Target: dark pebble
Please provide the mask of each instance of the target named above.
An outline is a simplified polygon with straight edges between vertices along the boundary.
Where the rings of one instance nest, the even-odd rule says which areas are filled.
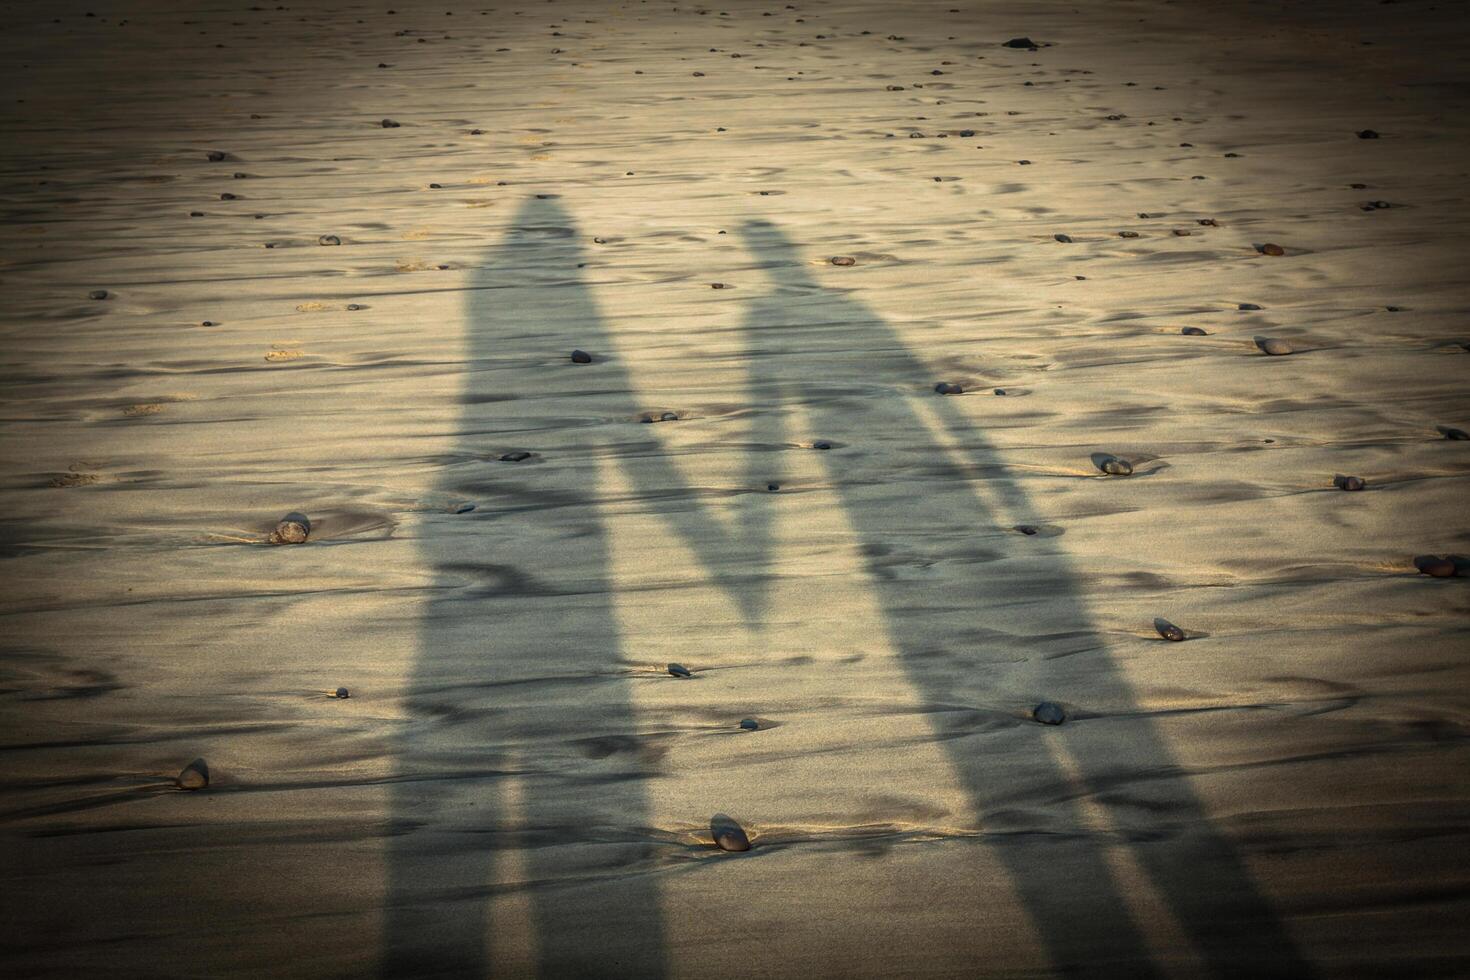
[[[1285,251],[1283,247],[1274,243],[1265,243],[1259,247],[1258,251],[1262,254],[1266,255],[1279,257],[1284,255]]]
[[[674,677],[683,678],[690,678],[692,675],[689,669],[678,663],[669,663],[667,666],[667,672]]]
[[[1020,49],[1035,49],[1039,46],[1028,37],[1017,37],[1004,42],[1002,46]]]
[[[1206,331],[1201,328],[1200,327],[1187,327],[1181,328],[1181,334],[1189,336],[1204,336],[1208,335]]]
[[[350,303],[346,305],[345,309],[349,311],[358,311],[366,308],[360,304],[354,303]]]
[[[709,283],[712,289],[723,289],[727,288],[727,284],[720,282]]]
[[[1033,536],[1039,533],[1039,527],[1032,525],[1026,525],[1018,525],[1013,529],[1026,536]]]
[[[831,443],[824,440],[813,442],[812,448],[818,450],[827,450],[832,448]]]
[[[514,462],[518,462],[530,458],[531,453],[526,451],[516,451],[504,454],[499,457],[499,461]]]
[[[334,691],[334,696],[339,699],[346,699],[350,697],[350,693],[348,689],[344,687],[339,687]]]
[[[298,512],[292,512],[284,517],[277,525],[270,535],[269,540],[271,544],[300,544],[306,541],[310,533],[311,523],[307,516]]]
[[[1058,233],[1053,236],[1055,241],[1062,243],[1072,243],[1073,239],[1069,235],[1062,233]]]
[[[206,788],[209,783],[209,770],[206,762],[202,757],[194,760],[181,770],[176,779],[177,784],[181,789],[190,790],[200,790]]]
[[[1131,475],[1133,471],[1131,463],[1124,459],[1114,456],[1108,456],[1097,463],[1099,469],[1106,474],[1124,476]]]
[[[1002,388],[996,388],[992,393],[996,396],[1007,396],[1007,390]]]
[[[1334,485],[1338,488],[1345,491],[1362,491],[1365,487],[1365,481],[1358,477],[1354,476],[1349,476],[1339,475],[1334,478]]]
[[[108,291],[104,289],[89,291],[88,298],[92,300],[106,300],[109,296]]]
[[[204,216],[204,212],[196,211],[190,211],[190,217],[200,217]]]
[[[717,814],[711,819],[710,828],[711,835],[718,847],[725,851],[734,852],[741,852],[748,851],[751,845],[746,833],[740,825],[732,818],[724,814]]]
[[[663,412],[660,417],[661,421],[671,421],[678,420],[679,418],[678,414],[674,412]]]
[[[340,238],[335,235],[321,235],[318,239],[318,244],[322,246],[337,246],[341,244]]]
[[[574,349],[570,355],[572,362],[582,364],[591,363],[592,359],[590,354],[579,349]]]
[[[780,484],[772,483],[768,484],[767,488],[769,492],[777,492],[780,488]]]
[[[1238,310],[1243,311],[1258,311],[1262,309],[1262,307],[1253,303],[1240,303],[1238,306]]]
[[[759,730],[759,724],[755,719],[746,718],[739,721],[739,727],[744,730],[751,731]]]
[[[962,394],[964,390],[962,386],[945,382],[936,383],[934,390],[940,394]]]
[[[392,119],[384,118],[381,122],[381,127],[385,129],[390,128],[397,128],[401,125]]]
[[[225,192],[220,194],[220,200],[225,201],[235,200],[239,197],[233,193]]]
[[[1160,636],[1168,641],[1178,642],[1186,639],[1184,631],[1167,620],[1160,618],[1156,618],[1153,623],[1154,627]]]
[[[1375,131],[1370,129],[1367,129],[1356,132],[1359,139],[1378,139],[1380,134]]]
[[[855,265],[855,258],[850,256],[833,256],[830,260],[831,264],[835,266],[851,266]]]
[[[1455,562],[1450,558],[1431,555],[1424,556],[1418,556],[1413,559],[1414,564],[1421,573],[1434,577],[1443,578],[1454,577],[1458,574]]]
[[[213,321],[205,320],[201,322],[201,326],[206,327],[211,327],[215,325]]]
[[[1131,239],[1139,237],[1139,233],[1132,231],[1121,231],[1118,233],[1120,238]]]
[[[1257,347],[1266,354],[1278,356],[1293,354],[1293,349],[1288,342],[1279,338],[1271,338],[1259,336],[1252,338]]]
[[[1440,430],[1447,440],[1458,441],[1470,440],[1470,433],[1458,428],[1450,427],[1440,427]]]
[[[222,161],[226,158],[226,154],[221,151],[207,151],[207,159],[212,162],[218,162]]]
[[[438,183],[431,183],[427,186],[431,189],[442,189],[442,185]]]
[[[234,179],[246,179],[248,175],[243,172],[236,172],[232,175]]]
[[[1060,705],[1050,701],[1038,704],[1032,711],[1032,718],[1043,725],[1060,725],[1065,721],[1066,713]]]

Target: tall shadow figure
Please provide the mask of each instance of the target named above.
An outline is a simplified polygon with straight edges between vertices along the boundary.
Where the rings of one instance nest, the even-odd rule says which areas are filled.
[[[921,362],[882,318],[862,304],[812,280],[802,255],[774,224],[751,220],[742,229],[743,242],[767,276],[767,296],[756,300],[766,354],[800,351],[805,357],[752,357],[752,383],[777,403],[802,406],[812,424],[810,436],[835,442],[823,456],[831,484],[867,560],[868,583],[915,693],[929,704],[989,706],[1002,724],[1034,703],[998,703],[996,678],[1004,666],[970,660],[966,648],[1031,646],[1021,682],[1037,700],[1052,696],[1048,683],[1064,689],[1059,700],[1105,706],[1112,717],[1084,718],[1059,730],[1025,722],[1002,741],[946,738],[950,762],[1058,971],[1094,973],[1124,966],[1132,976],[1155,973],[1148,946],[1131,917],[1104,850],[1115,843],[1085,818],[1080,800],[1087,799],[1123,830],[1129,851],[1213,973],[1307,976],[1311,973],[1231,843],[1216,829],[1146,712],[1139,710],[1117,665],[1097,646],[1085,603],[1056,538],[1002,538],[1001,548],[1024,547],[1032,553],[1026,564],[1000,574],[990,562],[1004,555],[969,542],[1031,517],[1026,497],[954,398],[933,394],[933,369]],[[937,641],[925,621],[949,611],[968,621],[1027,605],[1043,615],[1029,636],[976,623],[974,630]],[[938,585],[926,577],[895,574],[895,567],[939,564],[951,574]],[[957,463],[929,434],[933,429],[945,434],[965,463]],[[814,355],[828,365],[815,385],[809,367]],[[1086,658],[1083,667],[1069,671],[1072,656]]]
[[[490,250],[468,284],[463,384],[455,449],[442,465],[439,497],[477,501],[476,511],[428,520],[423,530],[422,559],[436,576],[410,678],[405,725],[397,740],[382,973],[388,976],[490,976],[503,974],[509,961],[546,976],[663,976],[665,941],[654,874],[659,848],[649,823],[644,782],[656,774],[639,740],[615,612],[601,467],[649,442],[651,426],[637,426],[634,398],[626,372],[605,357],[607,328],[582,276],[580,236],[555,200],[528,199],[503,241]],[[593,365],[572,365],[567,354],[578,347],[600,352]],[[531,452],[520,461],[501,461],[501,455]]]

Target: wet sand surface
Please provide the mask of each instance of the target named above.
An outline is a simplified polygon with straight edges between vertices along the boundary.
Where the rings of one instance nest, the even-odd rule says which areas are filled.
[[[3,375],[0,970],[14,976],[614,976],[1445,975],[1470,972],[1470,667],[1470,442],[1470,278],[1464,256],[1470,90],[1465,28],[1451,4],[1116,4],[628,3],[202,5],[189,12],[102,1],[7,9],[2,33]]]

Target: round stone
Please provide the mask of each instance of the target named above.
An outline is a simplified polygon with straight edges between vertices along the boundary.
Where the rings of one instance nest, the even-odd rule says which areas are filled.
[[[98,301],[107,299],[109,295],[108,291],[104,289],[89,291],[88,297],[89,299]]]
[[[1427,555],[1414,558],[1415,567],[1422,573],[1434,577],[1442,578],[1455,577],[1458,571],[1454,561],[1446,557]]]
[[[209,770],[205,759],[200,758],[194,760],[181,770],[176,779],[177,785],[182,789],[194,791],[206,788],[209,783]]]
[[[756,720],[749,718],[744,718],[739,723],[739,727],[744,730],[749,731],[754,731],[759,730],[759,724]]]
[[[218,162],[222,161],[226,158],[226,154],[221,151],[213,150],[207,152],[207,159],[212,162]]]
[[[1262,307],[1253,303],[1240,303],[1238,306],[1238,310],[1243,311],[1258,311],[1262,309]]]
[[[1285,249],[1281,246],[1274,243],[1266,243],[1260,246],[1259,253],[1270,256],[1285,256]]]
[[[397,128],[401,125],[396,121],[385,117],[381,122],[381,127],[385,129],[390,128]]]
[[[1372,129],[1366,129],[1361,131],[1358,131],[1356,135],[1361,139],[1378,139],[1381,135]]]
[[[1338,488],[1344,491],[1362,491],[1365,487],[1365,481],[1356,476],[1337,475],[1334,480],[1334,485]]]
[[[856,259],[851,256],[834,256],[830,258],[830,263],[835,266],[841,266],[845,267],[855,265]]]
[[[322,246],[339,246],[341,242],[340,238],[335,235],[321,235],[318,239],[318,244]]]
[[[812,448],[818,450],[828,450],[832,447],[830,442],[824,440],[820,440],[812,443]]]
[[[780,490],[780,485],[775,483],[769,483],[766,489],[770,492],[776,492]]]
[[[310,532],[310,521],[304,514],[292,513],[282,519],[271,533],[269,540],[273,544],[300,544],[306,541]]]
[[[1069,235],[1062,233],[1058,233],[1053,236],[1055,241],[1062,243],[1072,243],[1073,239]]]
[[[525,451],[515,451],[504,454],[499,457],[499,461],[514,462],[522,461],[530,457],[532,453]]]
[[[570,354],[572,362],[582,364],[591,363],[592,359],[591,355],[586,352],[579,349],[574,349]]]
[[[1045,701],[1037,705],[1032,711],[1032,718],[1043,725],[1060,725],[1065,721],[1066,715],[1065,710],[1059,705],[1053,702]]]
[[[1190,326],[1181,329],[1181,334],[1188,336],[1206,336],[1207,332],[1201,328]]]
[[[1033,536],[1039,533],[1039,529],[1037,526],[1024,524],[1022,525],[1018,525],[1013,529],[1026,536]]]
[[[339,687],[334,691],[334,696],[339,699],[346,699],[350,697],[350,691],[345,687]]]
[[[1452,427],[1443,427],[1441,430],[1447,440],[1460,441],[1470,440],[1470,433],[1458,428]]]
[[[674,677],[683,678],[689,678],[693,675],[688,668],[678,663],[669,663],[667,666],[667,672]]]
[[[1167,620],[1160,618],[1156,618],[1153,624],[1156,630],[1161,637],[1169,641],[1178,642],[1186,639],[1184,631]]]
[[[1100,470],[1106,474],[1126,476],[1132,474],[1133,468],[1130,462],[1122,458],[1109,456],[1098,464]]]
[[[1266,354],[1274,356],[1283,356],[1293,353],[1293,349],[1287,341],[1279,338],[1255,337],[1254,341],[1257,347]]]
[[[728,852],[744,852],[750,849],[750,841],[744,829],[732,818],[723,814],[716,814],[711,820],[710,831],[715,844],[721,849]]]

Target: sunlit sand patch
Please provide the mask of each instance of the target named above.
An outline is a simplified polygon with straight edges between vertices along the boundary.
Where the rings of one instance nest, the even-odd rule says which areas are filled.
[[[305,356],[305,352],[299,349],[274,348],[266,354],[264,359],[269,362],[280,362],[294,360]]]
[[[328,311],[335,308],[325,303],[314,301],[309,301],[295,306],[295,311],[303,313],[318,312]]]

